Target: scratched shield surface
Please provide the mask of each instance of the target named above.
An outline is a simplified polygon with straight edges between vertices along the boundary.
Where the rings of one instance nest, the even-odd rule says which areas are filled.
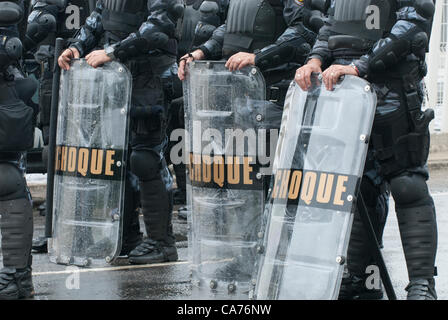
[[[128,145],[129,110],[132,85],[132,78],[128,70],[121,63],[113,62],[96,69],[92,68],[83,60],[75,60],[69,71],[63,71],[61,77],[57,128],[53,212],[53,237],[49,243],[50,260],[55,263],[81,266],[104,265],[113,261],[118,255],[121,249],[124,184],[124,178]]]
[[[356,77],[348,76],[337,85],[334,91],[327,91],[317,75],[313,77],[313,87],[307,92],[302,91],[295,83],[291,84],[285,105],[281,129],[273,169],[274,178],[262,222],[262,239],[259,246],[254,286],[251,294],[257,299],[309,299],[313,300],[336,299],[338,296],[353,218],[354,205],[358,191],[358,183],[362,175],[368,148],[368,140],[374,118],[376,102],[376,95],[366,81]]]
[[[192,296],[196,299],[247,299],[255,261],[257,237],[265,200],[264,184],[265,178],[262,173],[261,166],[258,155],[266,146],[265,142],[257,143],[257,137],[272,125],[268,113],[270,106],[265,100],[265,84],[263,76],[257,68],[246,68],[240,71],[232,72],[228,71],[224,62],[208,62],[191,63],[188,70],[188,78],[184,86],[184,94],[186,105],[186,126],[188,133],[187,146],[189,158],[188,171],[188,201],[191,211],[188,221],[190,227],[189,240],[189,255],[191,263],[193,290]]]

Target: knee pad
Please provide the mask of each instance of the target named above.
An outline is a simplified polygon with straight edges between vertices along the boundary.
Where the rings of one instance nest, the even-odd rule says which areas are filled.
[[[140,181],[144,181],[153,180],[160,176],[161,162],[160,155],[153,151],[133,151],[130,158],[131,171],[138,177]]]
[[[419,174],[409,173],[391,179],[390,183],[391,187],[391,191],[397,206],[398,207],[405,207],[409,205],[416,206],[433,205],[433,202],[429,192],[425,177]]]
[[[25,180],[19,169],[12,164],[6,163],[0,163],[0,170],[2,177],[0,180],[0,201],[4,201],[25,198],[26,196],[26,187]]]

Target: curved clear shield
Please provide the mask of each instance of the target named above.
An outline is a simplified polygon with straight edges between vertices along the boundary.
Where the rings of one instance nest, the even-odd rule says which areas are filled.
[[[269,119],[266,115],[269,106],[265,103],[265,85],[263,77],[257,68],[248,68],[235,72],[229,72],[225,67],[225,62],[196,62],[189,65],[187,81],[184,86],[188,155],[188,204],[192,210],[189,219],[190,231],[189,235],[190,255],[193,277],[193,297],[199,299],[247,299],[256,256],[257,233],[260,227],[265,197],[262,155],[266,148],[266,133],[269,126]]]
[[[83,266],[102,265],[113,261],[121,249],[121,224],[123,213],[124,178],[128,144],[128,118],[132,80],[130,73],[123,65],[113,62],[96,69],[92,68],[83,60],[76,60],[68,71],[63,71],[61,76],[55,164],[53,224],[53,237],[49,251],[51,262]]]
[[[258,246],[260,254],[257,260],[257,271],[253,294],[255,299],[308,299],[317,300],[337,298],[342,277],[352,222],[354,206],[358,192],[358,184],[362,176],[368,147],[368,139],[372,126],[375,112],[376,96],[368,83],[357,77],[348,76],[332,91],[327,91],[316,75],[313,88],[307,92],[302,91],[296,84],[292,82],[286,101],[274,165],[274,177],[263,219],[262,230],[263,239]]]

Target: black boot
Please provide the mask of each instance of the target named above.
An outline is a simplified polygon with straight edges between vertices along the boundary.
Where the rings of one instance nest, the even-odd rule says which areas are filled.
[[[0,300],[10,300],[25,299],[30,298],[34,296],[34,289],[32,279],[32,271],[31,266],[23,269],[5,268],[0,271]]]
[[[48,238],[44,236],[42,237],[40,237],[33,239],[32,244],[32,249],[34,253],[39,253],[37,254],[44,253],[48,253]]]
[[[142,208],[146,230],[149,238],[141,243],[140,245],[129,253],[129,262],[132,264],[148,264],[174,261],[178,260],[177,250],[175,246],[175,239],[172,227],[172,198],[164,183],[160,177],[153,180],[145,181],[140,181],[140,191]]]
[[[167,246],[160,242],[149,239],[145,239],[140,245],[130,252],[129,257],[129,262],[132,264],[150,264],[168,262],[173,262],[178,260],[178,256],[177,249],[174,245]]]
[[[437,296],[435,288],[435,282],[433,278],[431,279],[425,279],[411,280],[409,284],[405,289],[408,293],[407,296],[407,300],[437,300]]]

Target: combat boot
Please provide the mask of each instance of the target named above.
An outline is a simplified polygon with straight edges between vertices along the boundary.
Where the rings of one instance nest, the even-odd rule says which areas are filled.
[[[37,254],[44,253],[48,253],[48,241],[47,237],[39,237],[34,239],[33,240],[32,245],[32,249],[34,253],[39,253]]]
[[[155,241],[151,239],[146,239],[136,248],[129,253],[129,262],[132,264],[149,264],[169,262],[173,262],[178,260],[178,256],[177,249],[174,245],[166,245],[161,242]]]
[[[407,300],[437,300],[437,296],[435,288],[435,281],[433,278],[428,280],[426,279],[421,279],[411,280],[407,287],[404,289],[408,292],[407,296]]]
[[[25,299],[30,298],[34,296],[34,289],[32,279],[32,269],[28,267],[24,269],[5,268],[0,271],[0,300],[10,300]]]

